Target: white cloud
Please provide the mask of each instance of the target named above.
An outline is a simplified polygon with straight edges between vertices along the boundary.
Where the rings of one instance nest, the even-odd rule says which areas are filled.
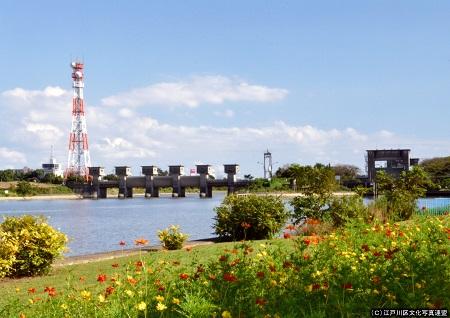
[[[222,112],[219,111],[215,111],[214,114],[219,117],[231,118],[234,117],[234,111],[230,109],[227,109]]]
[[[26,131],[31,133],[42,141],[45,142],[50,142],[57,141],[63,136],[63,132],[57,127],[53,125],[49,124],[29,123],[24,127]]]
[[[26,158],[24,154],[20,152],[3,147],[0,147],[0,161],[2,161],[10,164],[19,163],[24,163],[26,162]]]
[[[161,105],[186,106],[192,108],[197,107],[201,104],[222,104],[226,102],[236,102],[240,101],[266,103],[280,100],[286,97],[289,91],[282,89],[250,84],[244,81],[217,75],[218,76],[196,76],[184,81],[158,83],[108,97],[102,99],[102,103],[107,106],[136,107],[148,105]]]
[[[376,131],[371,133],[360,131],[352,127],[324,129],[313,125],[300,125],[292,124],[294,118],[290,118],[290,123],[280,120],[264,126],[252,123],[234,127],[224,127],[211,121],[206,125],[189,125],[189,120],[183,125],[178,125],[156,119],[125,105],[118,107],[91,106],[88,102],[87,113],[87,122],[92,163],[96,165],[102,165],[109,169],[116,165],[130,165],[137,170],[140,165],[155,164],[166,170],[168,164],[183,164],[188,168],[198,161],[214,165],[217,174],[221,176],[223,163],[240,163],[243,174],[261,175],[262,167],[256,163],[262,160],[263,153],[268,147],[275,159],[280,164],[295,162],[310,164],[317,162],[328,163],[351,163],[363,167],[365,150],[372,148],[411,148],[413,157],[447,155],[450,143],[447,139],[437,140],[426,140],[397,135],[387,130]],[[54,145],[55,153],[59,162],[66,162],[68,141],[71,119],[71,94],[67,91],[47,87],[41,91],[21,89],[17,88],[0,94],[0,117],[7,118],[0,127],[2,138],[0,145],[0,169],[10,166],[21,167],[25,162],[33,168],[39,167],[43,161],[48,160],[50,145]],[[213,98],[202,95],[196,100],[202,103]],[[230,101],[230,94],[225,94],[224,101]],[[226,111],[222,110],[221,115],[226,115]]]
[[[92,148],[112,158],[117,159],[144,158],[150,158],[155,156],[154,152],[145,148],[136,146],[132,143],[122,138],[118,137],[113,139],[107,138],[102,139],[103,142],[94,144]],[[126,162],[123,164],[127,164]]]

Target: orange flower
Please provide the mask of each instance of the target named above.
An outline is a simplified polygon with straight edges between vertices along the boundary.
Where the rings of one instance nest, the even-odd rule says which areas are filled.
[[[48,295],[48,296],[52,297],[56,296],[56,289],[53,287],[47,286],[46,288],[45,286],[44,293],[45,291]]]
[[[342,288],[345,289],[352,289],[352,284],[350,283],[346,283],[342,285]]]
[[[306,223],[310,225],[315,225],[320,224],[320,220],[311,218],[312,219],[308,219]]]
[[[305,245],[310,245],[311,241],[310,239],[305,238],[304,240],[303,238],[303,243],[305,243]]]
[[[104,274],[100,274],[99,276],[98,274],[97,281],[98,282],[102,283],[105,282],[107,280],[107,276]]]
[[[321,285],[316,283],[317,284],[313,284],[312,286],[312,290],[315,290],[320,289]]]
[[[369,246],[367,244],[363,244],[361,247],[361,249],[365,251],[366,252],[370,251],[369,250]]]
[[[139,246],[143,246],[148,244],[149,242],[149,241],[143,238],[139,238],[139,239],[134,240],[135,245]]]
[[[379,284],[381,280],[379,276],[375,276],[372,278],[372,282],[375,284]]]
[[[237,277],[233,274],[229,273],[224,273],[223,278],[226,281],[231,282],[235,282],[237,281]]]
[[[192,251],[192,247],[190,246],[188,247],[187,247],[184,249],[188,252]]]
[[[212,274],[209,274],[208,279],[212,281],[216,279],[216,275]]]
[[[35,288],[28,288],[28,294],[33,294],[37,291],[36,290]]]
[[[186,273],[182,273],[179,275],[180,279],[185,280],[187,280],[189,277],[190,276]]]
[[[296,229],[295,225],[291,224],[290,224],[284,229],[288,230],[293,231]]]
[[[135,265],[138,269],[139,268],[143,266],[143,262],[141,261],[137,261],[136,263],[135,261]]]
[[[112,265],[113,268],[118,268],[119,266],[119,264],[117,263],[115,263],[113,264]]]
[[[79,281],[84,282],[85,280],[85,276],[80,276],[79,279]]]
[[[111,286],[108,286],[105,291],[105,295],[107,296],[112,294],[114,292],[115,288]]]
[[[267,300],[263,298],[257,298],[256,300],[256,304],[260,306],[265,306],[263,305],[267,304]]]
[[[290,239],[291,238],[291,234],[286,232],[284,232],[283,235],[284,239]]]
[[[287,269],[285,268],[291,268],[293,266],[291,262],[289,261],[285,261],[283,264],[283,268]]]
[[[127,280],[131,285],[135,285],[138,281],[132,277],[128,277]]]
[[[229,263],[231,264],[228,264],[232,267],[240,263],[240,259],[238,258],[236,259]]]
[[[229,258],[225,255],[221,255],[219,259],[219,261],[224,262],[222,261],[227,261],[227,258]]]
[[[261,271],[260,271],[258,272],[257,272],[256,276],[261,279],[265,277],[265,273]]]
[[[250,228],[251,226],[252,225],[246,222],[242,222],[241,225],[241,227],[245,229],[246,230]]]

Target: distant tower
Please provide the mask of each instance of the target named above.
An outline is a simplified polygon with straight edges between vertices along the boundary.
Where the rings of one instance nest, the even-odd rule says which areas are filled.
[[[48,174],[52,174],[58,177],[63,177],[63,172],[61,168],[61,164],[56,161],[53,154],[53,146],[51,146],[51,150],[50,159],[48,163],[44,163],[42,164],[42,168],[44,171],[44,175]]]
[[[264,154],[264,178],[267,179],[271,180],[272,178],[272,156],[268,149]]]
[[[70,175],[88,177],[88,169],[91,165],[90,156],[88,146],[88,138],[84,107],[84,101],[83,88],[84,90],[83,72],[84,64],[80,62],[71,62],[73,85],[72,124],[69,139],[69,143],[68,164],[66,173],[66,177]]]

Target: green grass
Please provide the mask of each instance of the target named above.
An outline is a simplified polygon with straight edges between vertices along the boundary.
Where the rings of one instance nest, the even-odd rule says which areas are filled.
[[[75,288],[92,288],[98,285],[96,279],[99,274],[105,274],[109,276],[117,271],[111,264],[119,264],[120,269],[132,265],[136,262],[141,259],[147,263],[153,263],[161,261],[173,262],[177,261],[178,272],[191,267],[192,264],[204,264],[211,260],[216,258],[222,253],[224,249],[232,249],[236,243],[219,243],[211,245],[196,246],[189,252],[184,249],[175,251],[165,251],[149,252],[143,251],[141,255],[126,256],[108,260],[94,261],[89,263],[73,265],[59,266],[54,266],[49,275],[36,277],[15,279],[7,279],[0,280],[0,308],[6,304],[10,298],[15,296],[23,300],[29,299],[28,288],[36,288],[36,294],[42,294],[45,287],[50,286],[55,287],[57,291],[63,290],[67,286],[68,280],[71,280],[71,285]],[[257,241],[257,243],[269,243],[278,246],[286,246],[287,240],[274,239],[269,241]]]

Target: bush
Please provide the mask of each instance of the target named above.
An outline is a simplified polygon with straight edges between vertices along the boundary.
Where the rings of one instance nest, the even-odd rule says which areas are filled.
[[[24,276],[31,276],[45,274],[50,270],[50,267],[54,260],[64,251],[67,238],[64,234],[56,230],[46,223],[46,219],[42,217],[37,217],[27,215],[20,217],[6,217],[4,221],[0,226],[0,233],[4,233],[3,236],[8,238],[8,242],[15,242],[15,248],[14,261],[8,275],[17,277]]]
[[[34,190],[32,185],[28,182],[26,181],[19,181],[15,189],[16,193],[21,196],[26,197],[24,196],[29,196],[34,194]]]
[[[325,197],[317,195],[309,195],[307,196],[301,196],[295,197],[290,201],[290,205],[294,208],[292,215],[294,225],[295,224],[302,224],[306,219],[310,218],[317,219],[323,221],[327,212],[327,206],[329,197]]]
[[[17,240],[13,238],[11,234],[0,230],[0,278],[7,276],[10,272],[14,263],[15,259],[15,255],[17,251]]]
[[[280,197],[251,195],[241,196],[232,195],[225,198],[221,205],[215,209],[217,214],[215,218],[215,232],[220,238],[228,240],[259,239],[264,239],[272,237],[281,230],[288,218],[289,214]]]
[[[181,233],[179,230],[179,226],[171,225],[170,227],[158,232],[158,236],[164,248],[168,250],[174,250],[181,249],[184,243],[188,238],[189,236],[186,234]]]
[[[329,206],[329,212],[331,220],[334,226],[337,227],[343,226],[346,223],[356,218],[363,218],[363,220],[368,220],[368,208],[364,205],[362,196],[357,195],[347,196],[335,197],[330,201]]]

